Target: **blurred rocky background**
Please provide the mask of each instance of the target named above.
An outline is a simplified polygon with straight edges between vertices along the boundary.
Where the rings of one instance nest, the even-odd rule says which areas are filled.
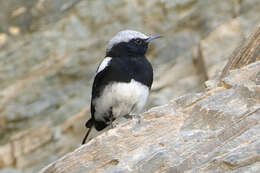
[[[112,0],[108,1],[100,0],[0,0],[0,155],[0,173],[35,173],[44,166],[78,147],[86,131],[84,125],[89,116],[89,109],[91,86],[94,74],[98,64],[104,56],[106,42],[119,31],[125,29],[134,29],[150,35],[159,34],[165,36],[151,45],[148,56],[153,65],[155,76],[152,91],[147,109],[156,106],[166,104],[170,100],[187,93],[194,93],[204,91],[206,81],[207,88],[214,87],[215,83],[211,81],[219,76],[233,50],[259,25],[260,9],[260,0],[254,0],[153,0],[146,1],[136,0]]]

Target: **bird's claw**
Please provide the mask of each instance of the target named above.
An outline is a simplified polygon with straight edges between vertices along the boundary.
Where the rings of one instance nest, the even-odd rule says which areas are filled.
[[[138,120],[137,123],[140,124],[142,120],[142,117],[138,114],[136,115],[128,115],[129,119],[128,117],[129,120],[130,118],[133,119],[137,119]],[[126,117],[125,116],[125,118],[126,118]]]

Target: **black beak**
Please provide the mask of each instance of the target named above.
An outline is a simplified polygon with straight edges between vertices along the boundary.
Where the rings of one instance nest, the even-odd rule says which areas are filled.
[[[162,37],[161,35],[155,35],[157,36],[152,36],[147,39],[146,42],[146,43],[150,43],[151,41]]]

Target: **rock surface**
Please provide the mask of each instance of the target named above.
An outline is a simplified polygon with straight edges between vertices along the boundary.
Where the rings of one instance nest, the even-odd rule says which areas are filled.
[[[191,100],[195,99],[192,93],[202,92],[205,79],[211,79],[206,84],[208,90],[214,89],[218,84],[215,79],[219,78],[221,71],[233,49],[259,24],[260,0],[234,0],[230,1],[222,0],[169,0],[159,1],[155,0],[143,1],[112,0],[108,1],[98,0],[93,1],[87,0],[0,0],[0,122],[0,167],[4,172],[13,171],[33,173],[38,171],[44,166],[79,147],[86,130],[84,124],[89,116],[89,105],[92,79],[99,61],[103,58],[107,41],[121,29],[133,29],[141,31],[147,34],[160,34],[165,37],[152,44],[148,54],[149,60],[153,63],[155,78],[147,109],[156,106],[166,104],[172,99],[188,93]],[[239,81],[239,77],[230,78],[226,77],[221,83],[230,88],[230,81]],[[252,82],[248,80],[248,87]]]
[[[92,172],[101,172],[105,173],[120,172],[136,172],[140,173],[151,172],[165,172],[169,173],[188,172],[249,172],[256,173],[260,171],[260,85],[260,52],[258,51],[260,46],[260,25],[255,34],[239,48],[248,48],[245,50],[251,50],[249,57],[247,51],[235,51],[229,61],[233,62],[235,58],[239,57],[237,63],[232,64],[233,67],[237,67],[240,62],[245,62],[241,68],[230,68],[225,77],[219,79],[223,82],[217,87],[206,92],[195,94],[188,94],[171,101],[166,105],[153,108],[142,115],[142,120],[139,124],[137,120],[129,121],[100,135],[84,145],[51,164],[42,170],[41,173]]]

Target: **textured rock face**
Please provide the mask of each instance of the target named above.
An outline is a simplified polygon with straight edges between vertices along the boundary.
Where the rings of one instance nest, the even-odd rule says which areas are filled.
[[[151,45],[148,56],[153,65],[155,76],[151,94],[147,108],[168,103],[170,99],[189,93],[190,102],[200,96],[200,94],[194,96],[192,93],[203,91],[203,83],[206,79],[210,79],[207,91],[219,84],[213,79],[218,78],[232,51],[259,23],[259,16],[260,0],[239,1],[213,0],[171,0],[159,1],[155,0],[143,1],[136,0],[130,1],[124,0],[120,1],[116,0],[107,1],[99,0],[92,1],[88,0],[0,0],[0,131],[0,167],[4,172],[20,170],[27,172],[37,172],[39,169],[79,146],[85,133],[84,123],[89,118],[89,105],[92,79],[98,63],[103,58],[107,41],[120,30],[128,28],[138,30],[148,34],[160,34],[164,37]],[[231,82],[235,81],[239,82],[241,77],[239,72],[232,77],[224,75],[222,84],[228,88],[232,88]],[[252,86],[251,78],[246,86]],[[245,71],[245,78],[249,71]],[[177,105],[182,104],[181,99]]]
[[[233,62],[238,58],[237,62],[231,65],[235,67],[241,62],[245,62],[241,68],[234,68],[226,73],[225,77],[219,79],[222,84],[217,87],[206,92],[195,94],[188,94],[174,100],[166,105],[154,108],[143,114],[141,124],[136,120],[129,121],[100,135],[81,147],[70,153],[43,169],[40,173],[83,172],[141,172],[170,172],[168,173],[189,172],[254,172],[256,173],[260,171],[260,156],[259,152],[260,148],[260,82],[260,55],[259,51],[260,41],[260,26],[257,31],[241,48],[247,48],[247,50],[252,50],[249,55],[246,51],[242,52],[238,49],[233,54],[229,60]]]
[[[48,0],[8,0],[10,1],[0,0],[1,5],[0,10],[1,10],[0,19],[1,26],[0,27],[0,32],[5,32],[11,34],[11,35],[17,33],[23,32],[34,31],[45,25],[45,24],[52,23],[63,17],[67,10],[73,7],[80,0],[58,0],[54,1]]]

